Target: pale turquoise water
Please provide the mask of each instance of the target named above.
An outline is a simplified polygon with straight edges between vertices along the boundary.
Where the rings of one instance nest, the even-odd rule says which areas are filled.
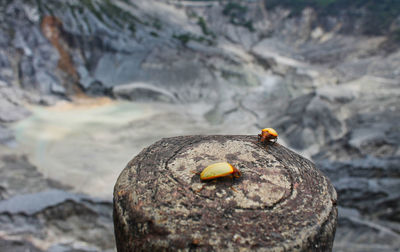
[[[222,125],[210,125],[203,116],[211,107],[205,104],[178,105],[151,103],[110,102],[100,106],[90,107],[66,104],[55,107],[46,107],[36,106],[30,107],[32,116],[13,125],[16,135],[17,149],[27,154],[30,160],[45,176],[62,182],[73,187],[75,191],[82,192],[98,197],[111,198],[113,187],[118,175],[128,162],[145,147],[164,137],[194,134],[251,134],[258,131],[252,127],[247,127],[243,124],[229,123]]]

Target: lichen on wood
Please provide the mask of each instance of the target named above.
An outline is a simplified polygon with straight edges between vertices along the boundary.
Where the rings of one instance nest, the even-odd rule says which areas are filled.
[[[234,251],[245,249],[264,251],[331,251],[335,230],[337,213],[336,202],[336,192],[326,177],[308,160],[278,144],[265,146],[259,143],[256,136],[185,136],[172,138],[162,139],[144,150],[132,160],[122,172],[115,186],[114,193],[114,223],[118,251],[151,251],[155,250],[178,251],[209,251],[213,250]],[[201,182],[198,172],[215,162],[229,162],[243,173],[239,179],[221,178],[208,182]]]

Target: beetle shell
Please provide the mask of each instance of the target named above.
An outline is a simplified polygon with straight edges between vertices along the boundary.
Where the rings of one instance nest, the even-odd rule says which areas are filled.
[[[200,179],[203,180],[209,180],[221,177],[232,176],[238,178],[241,176],[241,172],[236,168],[232,165],[226,162],[222,162],[218,163],[215,163],[206,167],[201,173],[200,175]]]
[[[262,128],[261,134],[257,135],[259,136],[259,141],[263,143],[268,142],[266,141],[271,141],[275,143],[278,137],[278,135],[276,131],[272,128],[264,128],[263,130]]]

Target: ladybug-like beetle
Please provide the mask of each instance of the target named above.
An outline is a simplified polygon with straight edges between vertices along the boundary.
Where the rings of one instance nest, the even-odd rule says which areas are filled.
[[[217,178],[229,176],[233,178],[239,178],[241,175],[241,173],[237,168],[230,164],[226,162],[223,162],[219,163],[215,163],[206,167],[201,173],[200,176],[201,180],[209,180]]]
[[[268,142],[276,143],[275,142],[277,141],[278,137],[278,135],[276,131],[272,128],[264,128],[263,130],[262,128],[261,134],[258,134],[259,140],[259,142],[266,144]]]

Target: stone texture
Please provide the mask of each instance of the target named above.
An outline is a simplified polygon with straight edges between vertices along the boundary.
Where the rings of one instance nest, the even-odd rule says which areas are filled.
[[[218,250],[225,251],[234,251],[244,249],[252,249],[258,251],[328,251],[332,248],[337,216],[336,201],[336,193],[329,181],[311,162],[278,144],[266,147],[258,143],[256,136],[187,136],[164,139],[145,149],[128,164],[119,177],[114,190],[114,221],[118,251],[148,251],[152,250],[185,251],[193,250],[200,251]],[[227,161],[242,171],[242,177],[236,180],[222,178],[208,183],[201,182],[197,173],[212,163]]]
[[[84,195],[66,191],[72,189],[57,181],[45,178],[29,161],[26,157],[13,154],[6,148],[0,145],[0,247],[0,251],[114,251],[114,238],[112,226],[112,203]]]
[[[23,96],[24,92],[16,88],[8,87],[0,87],[0,123],[9,123],[17,121],[27,117],[30,113],[23,105]]]
[[[241,130],[274,127],[278,130],[282,141],[313,159],[329,177],[340,193],[338,204],[361,213],[356,221],[343,215],[338,237],[339,251],[360,251],[364,240],[371,240],[371,248],[380,248],[383,243],[386,250],[397,250],[399,245],[387,242],[386,233],[370,227],[380,224],[397,233],[399,221],[399,190],[390,190],[400,185],[397,163],[400,155],[399,108],[400,51],[398,43],[385,36],[365,36],[359,32],[365,29],[358,15],[343,15],[318,17],[313,8],[308,8],[298,15],[293,15],[285,8],[267,9],[263,1],[246,2],[246,12],[232,12],[234,23],[229,15],[222,15],[227,2],[137,1],[72,1],[50,0],[46,1],[16,0],[1,2],[0,8],[0,144],[12,145],[14,137],[8,125],[30,114],[23,106],[24,102],[49,105],[59,98],[68,95],[72,85],[78,84],[89,95],[112,95],[113,87],[138,82],[147,84],[142,89],[124,92],[123,98],[135,99],[145,91],[146,101],[159,99],[164,101],[181,103],[204,102],[212,108],[207,113],[195,115],[206,118],[211,127],[237,126]],[[346,240],[347,235],[355,237],[367,226],[358,225],[358,221],[371,223],[360,239]],[[200,16],[211,33],[205,34],[199,23]],[[60,20],[52,26],[47,22],[41,26],[45,16],[49,20]],[[393,31],[399,28],[399,17],[389,28]],[[243,25],[251,20],[254,31]],[[44,36],[49,27],[55,36]],[[152,135],[143,129],[143,136]]]

